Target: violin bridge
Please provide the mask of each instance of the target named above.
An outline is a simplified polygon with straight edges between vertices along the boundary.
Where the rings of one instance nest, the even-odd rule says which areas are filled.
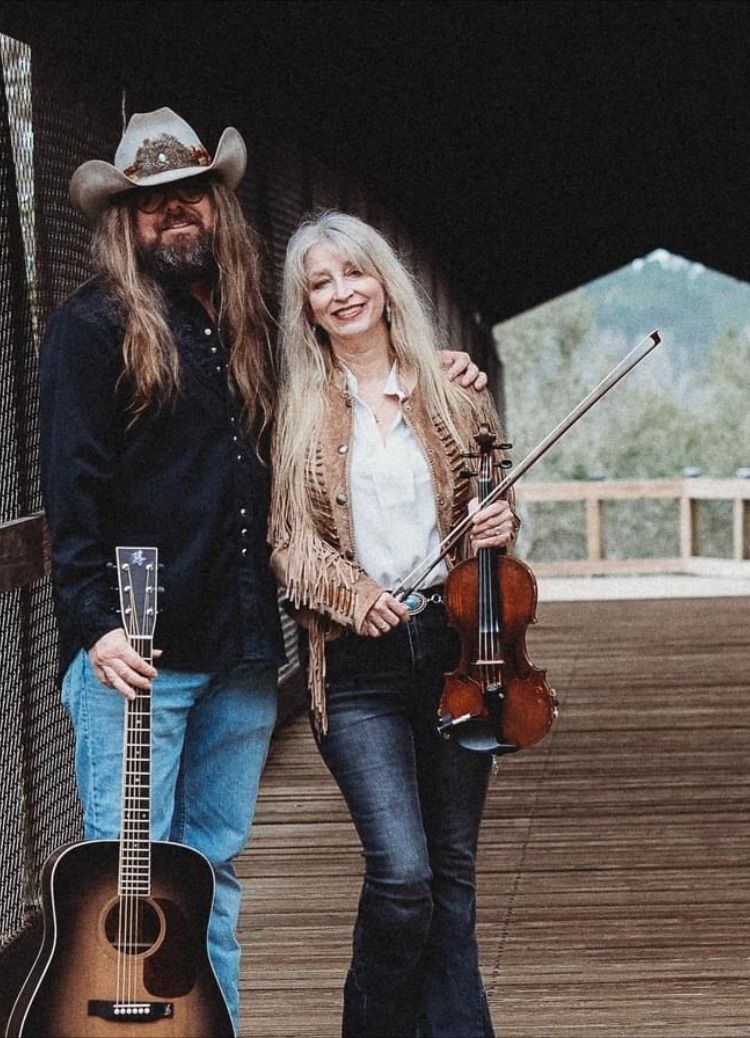
[[[474,662],[474,666],[501,666],[505,664],[505,659],[489,660],[479,659]]]

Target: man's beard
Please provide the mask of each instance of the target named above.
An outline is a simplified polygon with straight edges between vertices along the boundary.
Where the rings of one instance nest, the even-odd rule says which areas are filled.
[[[197,233],[190,232],[176,236],[175,240],[170,243],[166,243],[160,240],[149,244],[139,243],[138,249],[140,258],[146,271],[159,280],[163,279],[187,284],[214,279],[217,272],[217,266],[213,250],[213,235],[196,222]]]

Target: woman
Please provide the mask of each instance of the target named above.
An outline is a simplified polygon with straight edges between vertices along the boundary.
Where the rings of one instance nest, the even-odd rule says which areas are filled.
[[[434,333],[414,282],[381,234],[354,217],[329,211],[300,226],[288,245],[282,295],[282,387],[275,439],[275,485],[271,519],[272,565],[309,635],[309,674],[315,735],[321,755],[341,788],[363,845],[366,869],[344,997],[343,1038],[475,1037],[493,1034],[478,966],[475,933],[475,853],[491,758],[440,738],[435,728],[443,673],[455,665],[457,644],[439,597],[451,558],[432,571],[425,610],[414,615],[388,592],[465,515],[472,493],[460,452],[472,449],[474,432],[482,419],[497,424],[487,396],[453,386],[440,371]],[[508,503],[500,501],[475,515],[470,547],[502,547],[511,539],[518,524]]]

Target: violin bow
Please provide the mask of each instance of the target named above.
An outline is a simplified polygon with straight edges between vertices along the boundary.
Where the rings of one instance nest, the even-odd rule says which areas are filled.
[[[483,508],[501,497],[592,407],[617,383],[662,342],[659,332],[654,330],[640,341],[629,353],[625,355],[603,380],[582,399],[564,419],[506,476],[495,486],[482,502]],[[430,573],[468,530],[472,524],[474,513],[461,520],[438,546],[395,586],[391,593],[396,599],[403,600],[419,587]]]

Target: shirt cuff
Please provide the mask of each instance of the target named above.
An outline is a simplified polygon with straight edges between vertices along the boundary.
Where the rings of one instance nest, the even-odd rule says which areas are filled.
[[[92,596],[85,599],[78,608],[77,613],[79,631],[83,648],[87,651],[105,634],[112,630],[123,627],[120,615],[103,606],[97,598]]]

